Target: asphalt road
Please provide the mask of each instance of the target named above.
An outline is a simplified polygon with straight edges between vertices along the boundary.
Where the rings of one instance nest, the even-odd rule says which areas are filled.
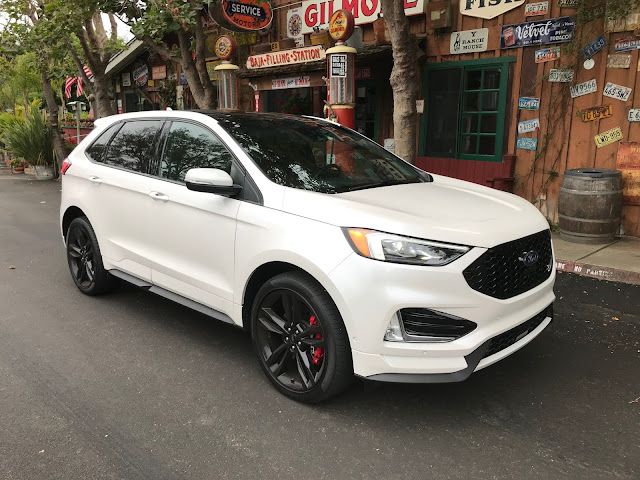
[[[640,479],[640,288],[562,274],[557,281],[556,320],[542,335],[518,353],[456,385],[387,385],[371,390],[358,382],[343,396],[320,406],[298,405],[275,392],[261,372],[245,333],[129,285],[101,298],[84,297],[75,287],[68,272],[58,226],[59,182],[30,182],[0,176],[0,479],[377,479],[565,479]]]

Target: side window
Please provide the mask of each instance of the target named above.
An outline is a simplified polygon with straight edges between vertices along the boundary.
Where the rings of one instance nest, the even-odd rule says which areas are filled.
[[[232,156],[223,144],[210,131],[203,127],[185,122],[173,122],[167,138],[164,154],[162,160],[162,178],[183,182],[187,171],[192,168],[216,168],[231,173]]]
[[[122,126],[119,122],[111,126],[98,137],[90,147],[86,150],[86,154],[90,157],[91,160],[98,162],[103,162],[104,158],[104,153],[109,142],[114,133]]]
[[[150,171],[150,166],[156,164],[154,157],[156,154],[156,142],[164,121],[131,121],[125,123],[115,136],[109,145],[105,158],[104,163],[111,165],[120,167],[137,172],[148,173],[158,173]]]

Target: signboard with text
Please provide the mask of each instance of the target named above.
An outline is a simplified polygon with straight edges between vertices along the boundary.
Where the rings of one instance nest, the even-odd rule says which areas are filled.
[[[616,83],[608,82],[605,87],[603,91],[603,95],[612,98],[625,102],[627,101],[632,91],[632,88],[615,84]]]
[[[354,17],[355,25],[371,23],[378,19],[381,11],[381,0],[309,0],[301,2],[302,20],[302,34],[309,34],[314,32],[314,26],[322,30],[328,28],[330,20],[334,12],[342,9],[350,11]],[[415,15],[424,14],[426,8],[427,0],[398,0],[404,2],[405,15],[410,16]]]
[[[300,76],[302,77],[281,78],[272,80],[272,90],[284,89],[295,88],[303,88],[311,86],[310,77],[308,76]]]
[[[347,74],[347,54],[331,54],[330,71],[330,77],[335,78],[346,78]]]
[[[561,17],[556,18],[503,26],[501,33],[501,49],[524,47],[534,45],[562,43],[571,41],[574,37],[575,23],[573,19],[569,17]]]
[[[483,52],[487,50],[488,34],[488,28],[483,28],[481,29],[471,30],[456,32],[452,32],[450,40],[450,54],[460,54],[474,52]]]
[[[613,116],[612,105],[607,105],[605,106],[591,107],[580,112],[583,122],[586,122],[598,120],[602,118],[607,118]]]
[[[520,97],[518,104],[518,109],[529,110],[539,110],[540,102],[540,98],[528,97]]]
[[[494,0],[488,1],[466,0],[460,0],[460,14],[485,19],[491,19],[496,17],[521,6],[525,3],[525,0]]]
[[[549,11],[549,7],[548,0],[544,2],[540,2],[530,3],[526,4],[525,11],[525,17],[538,16],[546,15]]]
[[[596,135],[594,138],[597,148],[601,148],[602,147],[616,142],[622,140],[623,136],[620,126],[614,128]]]
[[[519,122],[518,125],[518,133],[525,133],[532,132],[536,131],[540,129],[540,122],[538,118],[530,120]]]
[[[323,60],[326,58],[326,53],[322,45],[315,45],[313,46],[274,52],[269,52],[262,54],[250,56],[247,59],[246,65],[248,69],[255,69],[294,64]]]
[[[538,140],[533,138],[517,137],[517,141],[516,146],[517,149],[521,149],[534,151],[538,148],[537,147]]]
[[[596,78],[588,81],[576,84],[571,86],[570,91],[571,98],[575,98],[592,93],[597,91],[597,87]]]

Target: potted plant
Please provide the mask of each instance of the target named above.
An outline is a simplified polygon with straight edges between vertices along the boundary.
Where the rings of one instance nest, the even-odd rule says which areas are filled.
[[[25,116],[24,120],[16,121],[4,130],[4,141],[9,151],[14,158],[22,159],[35,167],[36,179],[41,180],[48,180],[54,178],[54,160],[51,133],[40,112],[35,108],[36,112],[31,111]]]
[[[25,165],[24,160],[17,158],[12,158],[6,162],[11,168],[12,169],[12,173],[23,173]]]

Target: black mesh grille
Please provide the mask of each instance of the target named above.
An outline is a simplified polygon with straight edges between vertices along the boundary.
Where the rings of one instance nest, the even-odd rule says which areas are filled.
[[[541,324],[547,316],[553,316],[552,307],[549,308],[527,321],[493,338],[488,348],[483,357],[484,358],[488,357],[512,345],[522,338],[529,334]]]
[[[546,230],[529,236],[491,248],[464,270],[463,274],[470,287],[475,290],[498,299],[507,299],[525,292],[543,283],[551,275],[552,267],[552,253],[550,231]],[[532,252],[537,252],[538,260],[533,265],[527,266],[522,260],[526,254]]]

